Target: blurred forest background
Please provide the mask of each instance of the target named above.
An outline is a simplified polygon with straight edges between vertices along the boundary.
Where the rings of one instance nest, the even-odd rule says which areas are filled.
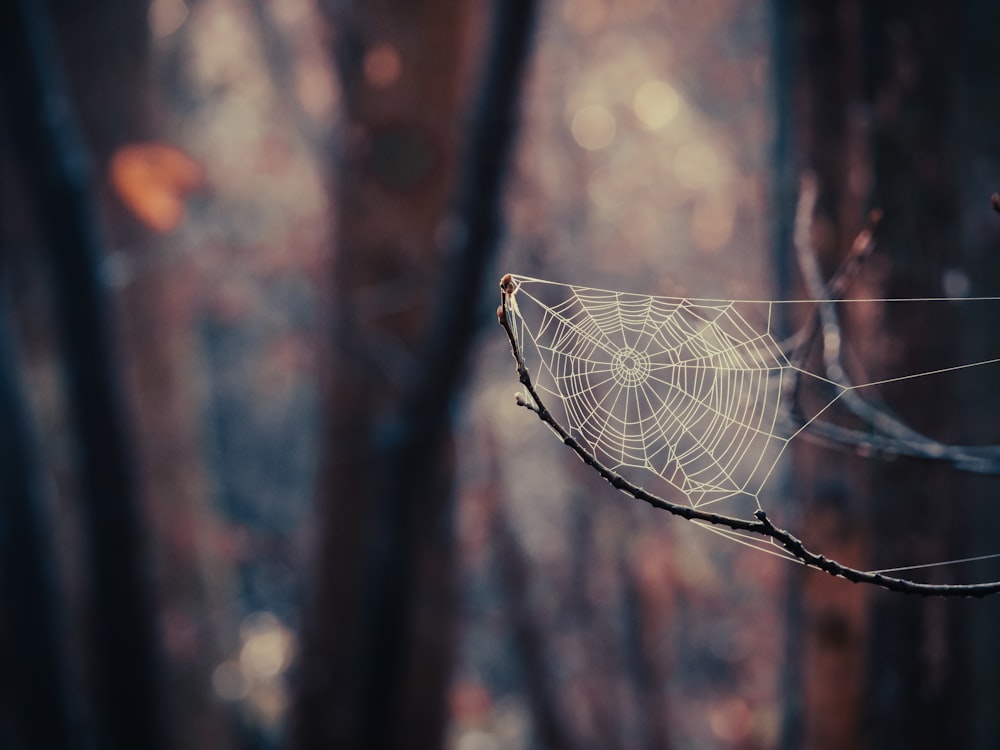
[[[1000,112],[994,56],[1000,6],[988,0],[791,2],[787,0],[496,0],[92,0],[2,0],[0,25],[0,748],[551,748],[992,748],[1000,745],[1000,601],[918,599],[852,585],[740,546],[624,498],[587,471],[533,416],[513,404],[514,364],[493,312],[502,271],[605,288],[682,296],[765,299],[804,296],[791,247],[799,175],[812,169],[820,189],[811,233],[824,271],[831,274],[875,205],[886,213],[878,252],[855,278],[851,297],[1000,295],[1000,221],[988,199],[1000,186]],[[766,498],[773,516],[821,553],[867,569],[997,552],[997,479],[927,462],[877,459],[797,445]],[[997,306],[869,306],[843,321],[851,358],[869,380],[997,356]],[[994,367],[948,380],[909,381],[878,396],[903,421],[950,443],[1000,443]],[[1000,579],[993,564],[927,569],[927,581]]]

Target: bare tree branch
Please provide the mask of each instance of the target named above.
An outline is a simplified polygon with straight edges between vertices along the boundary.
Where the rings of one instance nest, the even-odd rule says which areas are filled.
[[[815,250],[811,242],[812,219],[817,193],[816,177],[808,174],[802,178],[799,203],[796,214],[794,245],[801,272],[810,297],[815,299],[825,377],[845,388],[854,387],[841,360],[843,336],[834,300],[843,293],[849,274],[839,274],[828,284],[824,282]],[[890,415],[874,407],[852,390],[848,390],[840,400],[856,416],[885,434],[903,441],[934,442],[903,424]],[[874,227],[862,231],[854,244],[854,248],[843,269],[858,268],[862,259],[869,256],[874,248]]]
[[[763,510],[755,512],[756,521],[727,516],[668,501],[634,484],[602,463],[562,426],[545,406],[534,386],[517,342],[509,317],[515,285],[508,273],[500,281],[501,303],[497,310],[498,321],[507,335],[520,381],[530,397],[530,401],[518,394],[517,404],[533,412],[560,437],[564,444],[613,487],[655,508],[689,520],[759,535],[772,540],[803,564],[856,583],[870,584],[901,593],[946,597],[980,597],[1000,593],[1000,581],[975,584],[929,584],[856,569],[809,550],[804,543],[788,531],[774,525]]]
[[[869,218],[869,225],[859,233],[846,260],[830,281],[824,282],[811,237],[812,220],[818,189],[815,176],[808,173],[802,179],[796,215],[794,245],[801,273],[810,297],[817,302],[814,314],[799,333],[793,336],[797,345],[790,358],[794,365],[801,366],[815,340],[819,340],[822,354],[823,376],[846,390],[839,401],[865,424],[873,428],[874,433],[852,430],[821,421],[797,422],[795,428],[806,426],[803,436],[822,442],[849,446],[861,451],[887,456],[907,456],[947,463],[962,470],[977,473],[1000,473],[1000,446],[965,446],[945,444],[917,432],[892,415],[861,397],[842,362],[843,335],[835,302],[843,297],[849,283],[863,263],[875,250],[875,232],[881,217],[881,211],[873,211]],[[797,401],[797,390],[793,390],[792,401]]]

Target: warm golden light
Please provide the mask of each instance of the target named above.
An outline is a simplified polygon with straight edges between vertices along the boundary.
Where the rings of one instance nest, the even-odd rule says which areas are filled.
[[[244,641],[239,658],[239,663],[244,675],[256,679],[266,679],[275,677],[285,670],[291,660],[292,648],[292,636],[288,629],[273,615],[265,612],[256,614],[249,617],[241,630]]]
[[[658,80],[648,80],[637,89],[633,99],[633,109],[642,126],[648,130],[656,130],[661,129],[675,120],[681,108],[681,98],[674,88],[668,83]]]
[[[571,132],[578,145],[587,150],[594,151],[606,148],[614,140],[616,129],[616,121],[611,112],[605,107],[598,105],[588,105],[579,109],[573,117],[571,125]]]
[[[200,187],[204,180],[204,171],[201,165],[178,148],[164,143],[150,142],[123,144],[112,154],[108,168],[111,184],[119,199],[139,219],[152,229],[159,232],[168,232],[176,228],[184,218],[186,210],[186,197]]]

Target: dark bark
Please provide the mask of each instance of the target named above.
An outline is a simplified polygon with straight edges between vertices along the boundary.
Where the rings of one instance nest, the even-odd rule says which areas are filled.
[[[318,559],[303,636],[303,658],[293,733],[298,747],[432,748],[442,745],[452,623],[451,410],[461,389],[486,280],[485,273],[497,244],[503,172],[514,130],[519,88],[530,36],[533,2],[499,4],[483,81],[478,82],[468,132],[462,128],[464,70],[469,67],[471,5],[453,0],[428,3],[355,3],[332,18],[347,120],[338,172],[338,231],[333,294],[333,365],[326,403],[330,420],[318,513]],[[401,68],[392,76],[393,55]]]
[[[27,1],[3,3],[0,25],[4,95],[25,188],[46,243],[68,400],[78,454],[92,598],[98,743],[110,748],[161,747],[164,730],[159,719],[159,683],[156,643],[139,501],[129,440],[129,429],[100,266],[103,250],[88,156],[56,58],[43,5]]]
[[[861,273],[855,283],[855,296],[894,297],[941,295],[941,274],[956,262],[950,254],[961,231],[952,143],[956,109],[952,94],[958,71],[956,22],[960,7],[931,3],[776,3],[776,9],[787,17],[779,84],[786,88],[783,134],[789,139],[784,174],[811,168],[821,187],[812,236],[828,274],[840,262],[868,207],[880,207],[885,214],[876,264],[884,273]],[[805,696],[800,713],[787,720],[785,746],[834,747],[920,747],[965,746],[968,741],[968,681],[961,676],[967,660],[961,607],[907,598],[879,596],[867,601],[859,591],[832,588],[832,583],[807,574],[801,578],[803,607],[789,610],[801,622],[802,642],[791,647],[790,662],[802,661],[785,687]],[[805,500],[800,536],[829,555],[850,554],[859,565],[876,568],[889,564],[887,555],[904,553],[922,559],[945,559],[963,556],[958,512],[941,498],[963,496],[963,479],[906,459],[887,465],[804,445],[794,446],[794,495]],[[845,317],[843,324],[853,358],[863,363],[869,379],[883,372],[918,372],[961,359],[957,347],[959,322],[951,310],[884,307],[875,324]],[[929,430],[946,440],[956,434],[957,416],[942,385],[915,379],[889,394],[889,409],[918,430]]]
[[[955,104],[953,95],[960,38],[956,33],[961,4],[917,2],[883,4],[865,7],[867,78],[873,121],[872,146],[875,201],[887,216],[883,242],[892,263],[887,296],[916,297],[940,292],[943,272],[953,263],[952,252],[960,230],[960,212],[951,140]],[[875,601],[869,645],[868,690],[871,700],[868,709],[869,743],[877,748],[966,747],[971,743],[966,643],[961,611],[929,602],[906,602],[889,598]],[[943,496],[964,496],[962,477],[944,475],[925,466],[878,466],[873,489],[880,502],[874,507],[874,534],[927,559],[957,558],[967,554],[958,535],[958,505],[940,502]],[[959,321],[954,309],[899,309],[889,306],[885,325],[900,359],[911,372],[931,369],[937,361],[958,361]],[[947,434],[956,432],[955,394],[947,385],[917,381],[906,385],[890,405],[917,429]]]
[[[4,665],[0,695],[10,693],[3,702],[14,747],[59,749],[82,748],[86,745],[79,708],[72,689],[61,606],[47,505],[31,421],[6,320],[6,296],[0,288],[0,426],[0,538],[0,657]]]
[[[1000,286],[1000,215],[989,209],[989,197],[1000,189],[1000,98],[990,94],[996,86],[996,31],[1000,26],[1000,4],[979,0],[963,3],[957,35],[961,42],[956,55],[958,63],[953,102],[955,127],[953,131],[955,187],[962,218],[960,232],[952,242],[961,244],[962,255],[958,258],[971,282],[971,293],[993,294]],[[966,609],[970,665],[966,676],[973,714],[970,747],[987,748],[996,746],[1000,737],[1000,680],[1000,601],[988,601]],[[986,444],[997,439],[1000,402],[995,376],[984,375],[968,384],[958,395],[962,422],[969,430],[968,437]],[[969,494],[981,500],[977,512],[965,520],[961,528],[972,549],[989,550],[1000,536],[1000,506],[995,501],[999,482],[982,478],[968,483]],[[976,358],[983,352],[995,352],[1000,315],[995,311],[975,310],[964,314],[959,324],[965,334],[961,342],[963,357]]]
[[[153,63],[167,54],[162,49],[154,56],[146,1],[102,0],[90,3],[56,2],[53,7],[60,52],[65,59],[69,88],[94,165],[93,183],[106,224],[107,243],[131,273],[118,292],[116,310],[126,388],[134,405],[134,442],[131,454],[141,498],[150,519],[149,559],[156,561],[157,611],[164,613],[164,644],[170,644],[177,621],[191,617],[193,650],[167,655],[162,712],[170,718],[170,745],[202,744],[226,747],[232,720],[225,707],[209,689],[212,670],[224,658],[212,623],[218,620],[217,612],[230,611],[222,597],[219,553],[205,528],[211,517],[204,456],[200,452],[204,410],[197,373],[200,342],[194,341],[195,319],[200,311],[190,296],[191,263],[178,258],[180,236],[156,233],[133,212],[110,185],[111,162],[121,148],[174,142],[176,135],[162,110],[173,116],[189,112],[176,102],[164,103],[167,86],[194,86],[176,69],[172,80]],[[162,43],[181,44],[182,31]]]
[[[779,172],[788,195],[804,169],[815,172],[819,190],[812,238],[827,275],[837,266],[861,220],[859,197],[849,191],[848,145],[851,139],[849,114],[853,104],[860,104],[860,3],[776,3],[784,33],[776,39],[779,95],[779,122],[785,123]],[[798,634],[788,645],[788,665],[783,687],[790,697],[784,719],[782,746],[826,748],[857,746],[861,739],[866,624],[864,595],[858,591],[807,573],[789,575],[788,631]],[[866,554],[865,487],[850,480],[850,457],[796,441],[791,448],[796,474],[787,491],[800,502],[796,519],[802,536],[825,554],[839,559],[848,552]],[[801,283],[786,271],[787,285],[779,291],[789,297],[803,296]],[[778,262],[780,268],[792,266],[790,226]],[[779,212],[792,213],[791,203],[777,207]]]

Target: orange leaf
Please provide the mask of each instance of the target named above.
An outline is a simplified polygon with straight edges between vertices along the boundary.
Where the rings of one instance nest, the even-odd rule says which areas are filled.
[[[184,152],[174,147],[159,143],[135,143],[121,146],[113,154],[110,163],[110,175],[113,188],[122,201],[136,217],[155,231],[166,232],[176,228],[184,217],[185,211],[184,199],[187,194],[201,186],[204,176],[202,167]]]

